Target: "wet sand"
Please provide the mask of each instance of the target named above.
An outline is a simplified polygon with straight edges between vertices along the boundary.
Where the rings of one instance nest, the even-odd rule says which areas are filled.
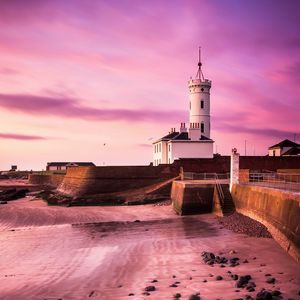
[[[170,206],[152,206],[86,207],[49,207],[43,201],[27,198],[0,205],[0,299],[151,299],[173,299],[174,293],[180,293],[183,299],[188,299],[192,293],[200,292],[201,299],[221,299],[225,300],[238,298],[247,294],[254,296],[262,287],[281,290],[284,299],[299,299],[298,293],[300,289],[300,266],[282,250],[273,239],[249,237],[243,234],[234,233],[222,227],[212,214],[182,217],[175,215]],[[205,264],[200,256],[202,251],[209,251],[229,257],[240,257],[241,264],[235,267],[210,266]],[[236,281],[228,276],[228,271],[241,275],[250,274],[257,285],[255,293],[235,288]],[[148,296],[143,294],[145,286],[154,285],[157,289]],[[266,283],[267,272],[277,279],[274,285]],[[224,279],[217,282],[216,275],[221,275]],[[179,282],[176,287],[170,287],[174,282]],[[246,258],[249,263],[242,263]],[[128,296],[131,292],[135,296]],[[155,279],[155,283],[150,282]]]

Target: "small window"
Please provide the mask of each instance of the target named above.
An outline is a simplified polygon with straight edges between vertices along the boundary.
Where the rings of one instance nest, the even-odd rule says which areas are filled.
[[[204,100],[201,100],[201,109],[204,109]]]
[[[276,156],[276,152],[277,151],[273,150],[273,156]]]
[[[159,144],[159,152],[161,152],[161,144]]]
[[[201,133],[204,133],[204,123],[201,123]]]
[[[204,88],[201,88],[202,93],[204,90]]]
[[[189,104],[190,107],[190,111],[191,109],[191,100],[189,103],[190,105]]]

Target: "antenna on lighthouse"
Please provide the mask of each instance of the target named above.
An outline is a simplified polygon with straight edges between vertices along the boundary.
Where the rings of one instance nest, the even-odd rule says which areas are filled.
[[[196,78],[201,80],[201,78],[204,82],[204,77],[201,67],[202,67],[201,56],[201,47],[199,47],[199,55],[198,66],[198,70],[196,76]]]

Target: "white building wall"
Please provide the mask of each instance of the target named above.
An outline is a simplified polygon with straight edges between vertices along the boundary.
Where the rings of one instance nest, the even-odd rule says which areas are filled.
[[[154,144],[153,145],[153,165],[156,166],[160,164],[164,164],[168,163],[167,156],[167,141],[160,141]]]
[[[173,163],[174,159],[183,158],[212,158],[213,156],[213,142],[176,142],[172,141],[167,144],[171,144],[170,159],[171,160],[167,163]]]
[[[277,148],[268,150],[269,157],[270,156],[280,156],[290,149],[292,148],[290,147],[284,147],[282,148]]]

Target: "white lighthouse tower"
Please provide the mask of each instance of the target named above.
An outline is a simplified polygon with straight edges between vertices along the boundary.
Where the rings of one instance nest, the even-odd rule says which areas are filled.
[[[153,164],[156,166],[160,164],[168,164],[173,163],[175,159],[190,158],[213,158],[213,145],[214,141],[210,138],[210,96],[211,80],[205,79],[202,71],[201,54],[199,47],[199,56],[198,69],[195,79],[191,78],[188,82],[189,96],[189,125],[188,131],[185,125],[187,123],[181,123],[179,132],[174,128],[166,135],[153,143]]]
[[[205,79],[202,71],[201,54],[201,50],[199,47],[199,56],[198,69],[195,80],[191,78],[188,82],[189,94],[189,119],[190,123],[189,130],[191,140],[199,140],[203,136],[210,139],[210,96],[211,80]]]

